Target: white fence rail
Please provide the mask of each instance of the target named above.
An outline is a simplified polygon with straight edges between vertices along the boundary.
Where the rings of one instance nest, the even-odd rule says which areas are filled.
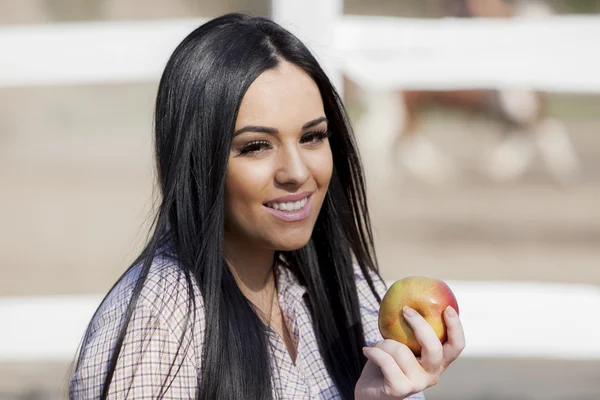
[[[146,21],[128,22],[102,22],[70,23],[47,25],[5,27],[0,29],[0,87],[40,85],[59,85],[157,81],[170,55],[180,41],[205,20],[187,20]]]
[[[600,51],[595,51],[600,37],[600,17],[554,17],[542,19],[461,19],[421,20],[369,17],[344,17],[337,26],[335,46],[340,55],[344,72],[367,87],[386,88],[490,88],[501,87],[534,88],[549,91],[580,92],[600,92]]]
[[[486,357],[537,358],[583,360],[600,359],[600,320],[597,316],[600,309],[600,288],[590,285],[501,282],[448,282],[457,298],[467,339],[464,357]],[[0,361],[67,361],[72,360],[87,325],[102,296],[52,296],[44,297],[0,298]]]
[[[505,20],[455,19],[429,20],[352,16],[334,16],[337,9],[333,7],[324,18],[311,20],[313,32],[308,22],[295,22],[289,14],[281,13],[282,23],[308,42],[338,83],[341,72],[365,87],[390,88],[526,87],[549,91],[578,92],[600,92],[600,53],[597,49],[600,36],[600,17],[551,17],[543,19],[515,19]],[[72,23],[49,25],[5,27],[0,29],[0,87],[18,86],[151,81],[158,79],[167,59],[179,41],[203,21],[202,19],[160,21]]]

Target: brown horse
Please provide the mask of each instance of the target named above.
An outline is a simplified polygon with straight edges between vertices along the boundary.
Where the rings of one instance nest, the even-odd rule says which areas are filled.
[[[449,107],[478,114],[495,120],[505,127],[505,140],[497,147],[482,157],[481,167],[490,178],[500,181],[514,179],[525,172],[533,160],[537,149],[555,177],[562,180],[574,177],[578,169],[578,161],[569,138],[560,122],[548,117],[545,97],[542,93],[531,90],[475,89],[466,88],[462,90],[409,90],[399,91],[393,101],[398,101],[396,113],[400,114],[399,124],[393,137],[373,139],[383,143],[383,147],[390,147],[394,160],[399,154],[399,160],[410,173],[432,184],[444,183],[456,175],[458,169],[431,141],[421,134],[419,115],[426,106]],[[460,17],[512,17],[516,15],[531,14],[531,9],[520,8],[500,0],[447,0],[445,6],[444,13],[449,16]],[[381,112],[385,107],[380,93],[371,97],[371,112]],[[384,163],[379,175],[389,172],[394,164],[388,165]],[[352,82],[346,80],[346,88],[351,96],[354,88]],[[373,161],[382,164],[381,153]],[[382,118],[375,118],[370,124],[376,123]],[[375,147],[371,145],[371,150],[380,153]]]

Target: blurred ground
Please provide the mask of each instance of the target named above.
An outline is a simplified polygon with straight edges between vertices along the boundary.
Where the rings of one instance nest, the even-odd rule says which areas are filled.
[[[598,400],[600,396],[600,362],[580,361],[512,360],[494,360],[462,359],[457,361],[444,375],[438,385],[426,392],[427,400]],[[69,366],[64,363],[54,363],[48,362],[34,365],[27,363],[0,364],[0,400],[56,400],[66,398],[65,372]]]
[[[135,85],[2,89],[0,93],[0,218],[3,227],[0,231],[1,276],[0,296],[91,293],[104,293],[132,260],[143,239],[147,213],[151,205],[151,125],[154,85]],[[478,174],[474,166],[479,147],[485,144],[480,122],[467,120],[464,116],[433,112],[424,130],[465,168],[462,181],[445,189],[434,189],[399,174],[392,185],[369,194],[381,268],[385,279],[396,279],[412,273],[456,280],[523,280],[600,283],[600,136],[600,119],[566,116],[564,120],[586,167],[580,180],[566,187],[555,184],[539,163],[521,180],[506,184],[491,183]],[[486,360],[466,359],[459,362],[429,394],[430,400],[507,400],[511,399],[579,400],[600,399],[600,362],[574,362],[539,360]],[[55,399],[67,367],[65,363],[28,364],[0,363],[0,399]]]
[[[600,284],[600,209],[597,205],[600,198],[600,150],[599,121],[565,121],[584,166],[584,171],[579,180],[566,185],[556,183],[539,160],[525,176],[514,182],[495,183],[485,179],[474,166],[485,141],[477,136],[485,133],[468,130],[469,123],[464,121],[458,126],[449,123],[450,117],[426,123],[424,131],[447,151],[464,170],[460,181],[446,188],[436,189],[424,185],[409,176],[402,175],[392,184],[371,193],[371,206],[378,243],[378,252],[383,272],[390,280],[409,274],[421,274],[439,276],[445,279],[478,280],[528,280]]]

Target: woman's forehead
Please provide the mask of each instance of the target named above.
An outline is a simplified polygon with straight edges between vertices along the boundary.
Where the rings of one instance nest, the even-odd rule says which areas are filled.
[[[251,125],[271,126],[280,129],[288,128],[292,130],[295,125],[301,127],[306,121],[315,119],[324,115],[323,105],[320,92],[315,82],[302,70],[294,65],[287,62],[281,62],[277,68],[265,71],[252,83],[242,100],[236,123],[236,130],[244,126]]]

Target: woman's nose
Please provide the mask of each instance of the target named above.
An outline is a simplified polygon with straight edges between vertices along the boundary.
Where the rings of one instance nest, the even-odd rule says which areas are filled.
[[[279,156],[279,166],[275,175],[275,180],[282,185],[294,185],[299,186],[306,182],[310,176],[310,171],[299,149],[295,148],[290,150],[282,151]]]

